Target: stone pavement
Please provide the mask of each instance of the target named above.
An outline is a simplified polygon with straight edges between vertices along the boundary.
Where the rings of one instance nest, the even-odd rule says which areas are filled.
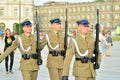
[[[111,56],[109,57],[103,57],[100,69],[98,70],[97,71],[97,79],[95,80],[120,80],[120,63],[119,65],[120,57],[119,59],[120,55],[120,51],[119,53],[120,49],[119,51],[120,47],[120,42],[114,42],[114,46],[112,47]],[[17,49],[15,54],[13,70],[14,74],[6,74],[5,69],[4,60],[1,64],[0,62],[0,80],[22,80],[22,78],[21,73],[19,69],[19,65],[20,57],[21,57],[19,53],[19,50]],[[38,78],[37,80],[50,80],[49,77],[48,71],[46,67],[46,63],[47,55],[48,51],[46,47],[45,48],[45,49],[41,52],[45,54],[42,54],[43,60],[44,61],[42,66],[41,66],[39,71]],[[73,67],[72,65],[74,60],[72,60],[71,65],[70,71],[70,75],[69,80],[75,80],[73,76],[72,75],[72,67]],[[0,50],[3,50],[4,44],[0,39]]]

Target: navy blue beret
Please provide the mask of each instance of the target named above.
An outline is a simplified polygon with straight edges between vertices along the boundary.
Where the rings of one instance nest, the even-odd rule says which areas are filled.
[[[60,18],[55,18],[57,19],[50,20],[51,24],[56,23],[61,24],[61,22]]]
[[[28,20],[27,20],[21,23],[22,28],[23,27],[26,26],[32,26],[32,23]]]
[[[89,24],[88,20],[84,19],[84,20],[77,21],[77,24],[80,25],[89,26]]]

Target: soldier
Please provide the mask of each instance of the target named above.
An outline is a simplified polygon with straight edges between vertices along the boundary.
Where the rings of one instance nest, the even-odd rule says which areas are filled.
[[[45,45],[47,45],[49,50],[49,52],[47,60],[47,65],[49,73],[50,79],[51,80],[61,80],[61,76],[63,69],[64,55],[65,55],[64,46],[64,35],[59,32],[61,29],[61,20],[59,18],[55,18],[57,19],[50,20],[53,30],[54,31],[49,32],[45,35],[41,41],[41,48],[43,49]]]
[[[36,37],[31,34],[32,30],[32,23],[28,20],[26,20],[22,22],[21,25],[24,32],[24,33],[18,36],[13,43],[12,46],[11,46],[8,48],[7,49],[4,53],[4,54],[0,56],[0,62],[4,61],[2,60],[4,59],[14,50],[17,48],[19,48],[21,55],[20,68],[23,78],[23,80],[37,80],[37,76],[39,67],[37,63],[37,59],[36,48]]]
[[[77,37],[72,38],[70,42],[66,53],[66,57],[64,62],[63,69],[62,80],[68,80],[69,73],[70,63],[72,59],[73,55],[75,55],[75,58],[73,70],[73,75],[75,76],[75,80],[95,80],[96,74],[96,72],[93,65],[94,60],[94,56],[93,54],[94,50],[94,46],[95,40],[93,37],[88,35],[89,29],[89,24],[88,20],[79,20],[81,21],[77,21],[79,34],[77,35],[75,36]],[[99,59],[98,63],[100,64],[101,58],[101,53],[99,53],[98,59]]]

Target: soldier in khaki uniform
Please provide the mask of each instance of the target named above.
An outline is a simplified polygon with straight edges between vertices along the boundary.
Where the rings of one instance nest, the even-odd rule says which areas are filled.
[[[64,55],[65,55],[64,48],[64,34],[60,34],[60,32],[59,32],[61,29],[61,20],[59,18],[55,18],[57,19],[50,20],[53,30],[54,31],[49,32],[45,35],[41,41],[41,48],[43,49],[45,45],[47,45],[49,50],[49,52],[47,60],[47,65],[49,73],[50,79],[51,80],[61,80],[61,76],[63,69]]]
[[[37,80],[37,76],[39,67],[37,63],[37,59],[36,48],[36,37],[31,34],[32,30],[32,23],[28,20],[26,20],[22,22],[21,25],[23,29],[24,33],[18,36],[12,44],[13,45],[8,48],[7,49],[4,53],[4,54],[0,56],[0,62],[4,61],[2,60],[4,59],[14,50],[17,48],[19,48],[21,55],[20,68],[23,78],[23,80]]]
[[[75,36],[77,37],[73,38],[72,38],[69,45],[66,53],[66,57],[64,63],[63,69],[62,80],[68,80],[69,73],[70,63],[72,59],[73,55],[75,55],[75,59],[73,67],[73,75],[75,76],[75,80],[95,80],[96,75],[96,71],[93,66],[94,57],[93,53],[94,51],[94,47],[95,39],[92,37],[88,35],[89,29],[89,24],[88,20],[79,20],[81,21],[77,21],[79,34]],[[101,53],[99,53],[98,56],[98,62],[100,65],[101,59]]]

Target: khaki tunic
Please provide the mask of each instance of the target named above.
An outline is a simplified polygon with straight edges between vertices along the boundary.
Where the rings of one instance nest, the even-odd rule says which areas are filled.
[[[89,77],[95,77],[96,76],[96,72],[93,68],[93,63],[90,62],[86,63],[81,63],[81,61],[76,61],[75,59],[73,67],[73,74],[74,76]],[[87,41],[88,40],[86,43],[85,39],[83,39],[81,35],[77,35],[75,38],[76,41],[78,45],[79,49],[79,50],[83,55],[87,49],[88,51],[89,49],[88,57],[91,57],[93,55],[95,39],[92,37],[87,37]],[[64,62],[63,71],[63,75],[61,76],[69,76],[69,73],[70,63],[72,59],[73,55],[75,55],[75,58],[80,58],[80,56],[77,52],[72,40],[71,40],[67,50],[66,57]],[[101,59],[101,54],[100,52],[98,56],[99,60],[98,61],[100,65]]]
[[[64,38],[63,34],[59,34],[59,40],[57,37],[54,31],[47,33],[51,44],[53,46],[51,47],[56,47],[57,44],[59,44],[59,48],[58,48],[54,51],[59,51],[64,50]],[[57,68],[63,68],[63,64],[64,60],[63,58],[65,57],[61,56],[53,56],[50,54],[48,54],[47,63],[47,67],[52,68],[52,67]],[[47,45],[49,50],[49,51],[53,51],[49,46],[47,43],[46,36],[44,36],[44,37],[41,41],[41,48],[43,49],[45,45]]]
[[[30,36],[26,36],[24,33],[20,35],[21,41],[22,39],[22,44],[24,48],[25,49],[26,49],[30,46],[31,46],[31,50],[26,53],[29,54],[36,54],[36,37],[31,34]],[[39,68],[39,66],[37,64],[37,59],[33,59],[25,60],[22,58],[21,57],[20,64],[20,70],[38,70]],[[7,49],[4,53],[4,54],[0,56],[0,62],[2,62],[11,52],[17,48],[19,48],[21,55],[24,54],[25,54],[25,52],[21,50],[19,43],[19,42],[18,38],[16,38],[12,45],[13,46],[11,46],[8,48]]]

